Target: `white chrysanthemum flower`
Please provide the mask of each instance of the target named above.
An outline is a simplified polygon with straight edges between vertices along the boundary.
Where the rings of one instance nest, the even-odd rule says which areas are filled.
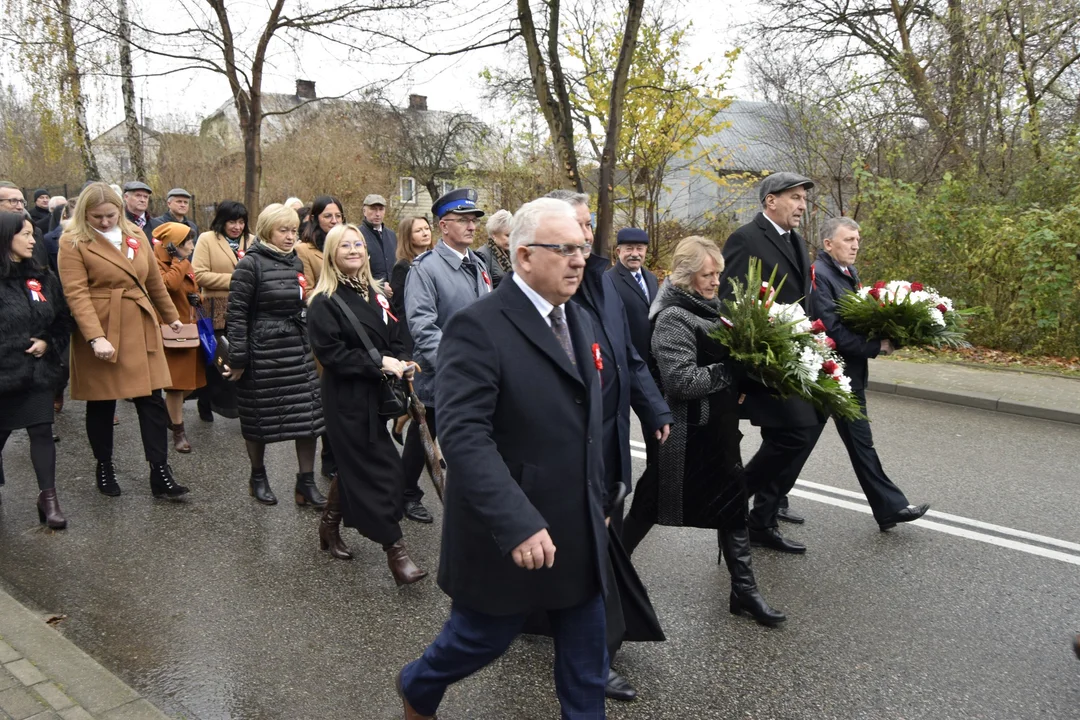
[[[858,289],[857,293],[859,297],[864,299],[869,296],[870,290],[873,288],[869,287],[863,286]]]
[[[902,302],[907,294],[911,292],[911,284],[905,281],[892,281],[887,284],[885,289],[889,296],[889,300],[893,302]]]
[[[838,379],[838,383],[843,390],[849,393],[853,392],[852,391],[851,380],[847,375],[841,375]]]
[[[931,307],[928,311],[932,322],[937,325],[945,328],[946,324],[943,313],[936,307]]]

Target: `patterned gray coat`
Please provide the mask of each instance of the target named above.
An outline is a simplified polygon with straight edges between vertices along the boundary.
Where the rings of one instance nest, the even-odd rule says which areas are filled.
[[[745,523],[746,495],[742,482],[739,442],[737,391],[724,346],[709,336],[719,325],[719,300],[709,301],[675,286],[668,280],[661,287],[650,309],[650,318],[653,324],[652,349],[664,394],[674,417],[670,437],[659,449],[659,501],[657,522],[662,525],[715,528],[736,528]]]

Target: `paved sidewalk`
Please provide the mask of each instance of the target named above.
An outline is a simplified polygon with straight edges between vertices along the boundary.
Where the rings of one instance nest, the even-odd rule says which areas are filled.
[[[1080,379],[1009,369],[986,369],[951,363],[921,363],[899,360],[875,359],[870,361],[869,390],[1051,420],[1080,424]]]
[[[0,720],[164,720],[168,717],[51,627],[40,617],[0,589]]]

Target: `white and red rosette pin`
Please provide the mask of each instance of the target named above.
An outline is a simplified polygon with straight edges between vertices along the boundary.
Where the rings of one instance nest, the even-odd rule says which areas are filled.
[[[297,273],[297,277],[300,290],[300,298],[303,299],[305,295],[307,287],[307,281],[305,275],[302,273]]]
[[[128,249],[126,255],[126,256],[129,261],[134,259],[139,248],[139,243],[134,237],[129,237],[125,241]]]
[[[41,284],[37,279],[31,278],[26,281],[26,285],[30,293],[32,300],[38,302],[45,302],[46,299],[42,292],[42,288]]]
[[[388,300],[384,295],[376,293],[376,298],[378,303],[383,310],[384,314],[384,323],[387,316],[397,322],[398,320],[390,311],[390,306]]]

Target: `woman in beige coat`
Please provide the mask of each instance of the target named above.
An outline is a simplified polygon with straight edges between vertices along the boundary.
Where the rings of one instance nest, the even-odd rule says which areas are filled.
[[[104,182],[94,182],[83,189],[68,227],[61,238],[58,262],[64,293],[76,325],[71,344],[71,398],[87,401],[85,418],[88,438],[97,461],[97,488],[110,497],[121,494],[113,464],[113,418],[117,398],[133,398],[139,421],[145,457],[150,464],[150,485],[155,497],[184,495],[188,489],[176,483],[166,459],[168,415],[160,390],[171,383],[159,325],[163,321],[178,331],[182,324],[159,273],[150,243],[139,228],[125,218],[121,197]]]
[[[248,209],[239,202],[224,200],[218,205],[209,230],[198,237],[191,262],[204,301],[204,310],[211,318],[219,343],[224,339],[229,291],[232,275],[238,261],[242,259],[255,241],[249,230]],[[206,367],[206,387],[198,394],[198,411],[200,419],[207,422],[213,422],[215,411],[229,418],[237,418],[236,386],[221,377],[216,365]]]

